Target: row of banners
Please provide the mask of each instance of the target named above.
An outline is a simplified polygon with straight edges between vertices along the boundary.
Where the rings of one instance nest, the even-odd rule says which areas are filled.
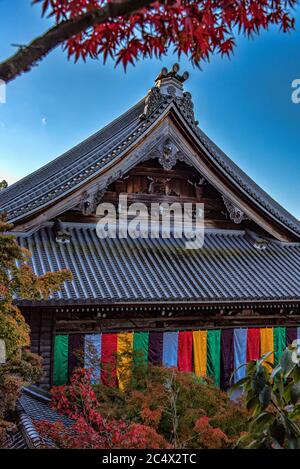
[[[66,384],[70,375],[75,368],[83,365],[92,371],[92,379],[94,383],[101,382],[108,385],[124,388],[132,370],[132,357],[141,356],[145,362],[166,367],[176,367],[179,371],[188,372],[193,372],[198,376],[205,376],[212,377],[216,385],[226,390],[230,385],[229,381],[233,371],[236,370],[234,377],[235,382],[244,377],[246,368],[241,365],[259,358],[265,353],[272,352],[268,359],[270,363],[278,364],[284,348],[295,340],[300,338],[300,327],[269,327],[267,328],[251,328],[223,329],[169,332],[131,332],[113,333],[56,335],[55,340],[53,385],[60,385]]]

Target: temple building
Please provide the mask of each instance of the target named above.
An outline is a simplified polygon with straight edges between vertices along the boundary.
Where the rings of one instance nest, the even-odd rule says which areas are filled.
[[[234,368],[268,351],[274,352],[271,360],[278,361],[285,345],[298,337],[300,321],[300,222],[275,201],[257,185],[201,130],[195,118],[192,96],[184,87],[189,73],[180,74],[177,64],[169,71],[164,67],[147,95],[117,119],[78,145],[40,169],[2,191],[0,195],[0,210],[6,210],[19,244],[32,252],[31,265],[37,275],[66,268],[72,272],[73,278],[48,300],[18,302],[20,307],[31,328],[31,349],[44,357],[45,376],[40,385],[45,388],[64,383],[78,362],[75,350],[82,350],[84,357],[88,345],[93,344],[103,363],[110,363],[115,352],[122,349],[127,339],[134,350],[142,349],[151,363],[177,367],[183,371],[195,371],[197,375],[208,375],[224,388],[228,387],[230,376]],[[170,236],[166,235],[162,221],[171,204],[189,208],[190,223],[184,237],[179,237],[180,216],[170,212]],[[124,212],[129,221],[134,220],[133,211],[139,212],[156,207],[153,236],[148,236],[150,221],[142,214],[135,236],[126,235]],[[117,215],[115,236],[100,237],[98,227],[107,215],[111,206]],[[203,245],[187,248],[185,239],[193,235],[192,227],[199,217],[200,221],[195,233],[204,231]],[[107,374],[95,369],[96,379],[108,380]]]

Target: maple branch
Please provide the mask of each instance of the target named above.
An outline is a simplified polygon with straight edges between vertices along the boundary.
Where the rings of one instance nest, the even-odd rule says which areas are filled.
[[[115,0],[108,3],[100,9],[96,9],[72,19],[61,22],[48,30],[48,31],[35,39],[31,43],[26,46],[22,46],[17,52],[6,60],[0,63],[0,78],[7,83],[11,81],[21,74],[30,71],[33,66],[47,55],[58,46],[75,35],[79,34],[92,26],[105,23],[107,20],[131,14],[136,11],[153,3],[153,0]]]

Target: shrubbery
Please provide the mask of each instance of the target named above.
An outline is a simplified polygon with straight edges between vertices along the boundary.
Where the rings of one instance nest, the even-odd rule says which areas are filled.
[[[25,351],[23,351],[18,358],[13,358],[7,361],[6,364],[0,366],[0,444],[0,448],[4,443],[4,434],[6,429],[14,427],[14,414],[16,403],[20,395],[23,386],[33,382],[39,381],[42,376],[42,360],[38,355]]]
[[[74,419],[75,423],[71,429],[61,424],[48,424],[42,421],[37,426],[45,437],[50,437],[56,446],[60,448],[210,448],[229,448],[234,446],[240,435],[246,428],[246,411],[241,402],[231,402],[226,393],[218,389],[208,380],[200,380],[195,375],[159,367],[147,366],[147,370],[138,370],[124,391],[101,385],[91,386],[89,373],[83,369],[78,369],[74,372],[69,385],[54,388],[52,392],[52,406],[60,412]]]

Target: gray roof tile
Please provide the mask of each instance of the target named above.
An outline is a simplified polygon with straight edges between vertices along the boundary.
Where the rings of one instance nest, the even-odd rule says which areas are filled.
[[[20,244],[32,252],[32,265],[35,272],[40,275],[46,272],[66,268],[72,271],[73,280],[65,283],[61,291],[55,293],[50,301],[97,301],[101,302],[148,301],[205,301],[268,300],[300,299],[300,245],[270,242],[265,250],[259,250],[254,247],[242,231],[211,231],[206,233],[203,248],[196,250],[186,250],[182,240],[173,238],[167,239],[98,239],[94,225],[64,224],[72,236],[70,244],[57,243],[51,226],[44,227],[31,235],[19,238]]]

